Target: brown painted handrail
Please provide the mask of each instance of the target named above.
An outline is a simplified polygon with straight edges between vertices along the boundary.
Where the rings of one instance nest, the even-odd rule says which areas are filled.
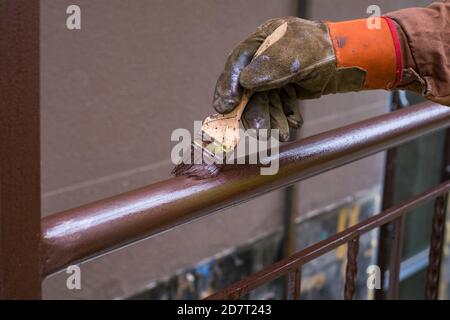
[[[149,236],[223,208],[243,202],[252,198],[296,182],[400,144],[432,131],[450,126],[450,108],[430,103],[424,103],[316,135],[282,146],[279,153],[280,168],[277,175],[261,176],[258,165],[230,165],[218,177],[207,180],[196,181],[183,177],[173,178],[150,185],[146,187],[43,218],[42,233],[41,251],[43,271],[45,275],[52,273],[71,263],[82,260],[142,238]]]

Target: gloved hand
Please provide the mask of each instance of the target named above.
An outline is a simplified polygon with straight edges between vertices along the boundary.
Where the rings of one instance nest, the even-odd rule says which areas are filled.
[[[297,99],[309,99],[318,98],[325,94],[373,89],[389,89],[395,87],[401,76],[401,50],[394,24],[389,18],[381,18],[381,29],[369,29],[365,19],[336,23],[325,23],[309,21],[294,17],[270,20],[257,28],[256,32],[237,46],[228,57],[225,67],[216,84],[213,102],[214,109],[220,113],[229,113],[239,102],[245,88],[255,92],[246,107],[242,119],[245,129],[280,129],[280,141],[287,141],[289,137],[289,127],[300,128],[303,123],[297,104]],[[284,23],[286,32],[260,55],[252,60],[255,53],[264,40],[276,29]]]

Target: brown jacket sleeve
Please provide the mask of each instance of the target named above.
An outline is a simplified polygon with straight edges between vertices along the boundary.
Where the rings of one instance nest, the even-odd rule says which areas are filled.
[[[414,91],[423,95],[429,99],[438,103],[450,106],[450,0],[446,0],[443,2],[436,2],[425,8],[410,8],[392,12],[386,15],[397,23],[400,39],[402,43],[404,67],[402,80],[398,88]]]

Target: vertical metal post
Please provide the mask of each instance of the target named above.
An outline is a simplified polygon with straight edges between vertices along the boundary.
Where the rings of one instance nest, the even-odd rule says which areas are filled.
[[[279,257],[281,259],[292,255],[296,250],[296,226],[295,222],[298,214],[298,184],[285,188],[285,201],[284,199],[285,206],[283,213],[283,236],[281,244],[281,249]],[[297,17],[306,19],[309,5],[309,0],[298,0]],[[283,291],[284,299],[288,299],[291,294],[290,291],[290,282],[291,282],[288,275],[283,282]],[[297,130],[290,128],[290,141],[294,141],[300,138],[300,130]]]
[[[296,246],[296,225],[295,223],[298,212],[297,201],[298,193],[298,189],[297,185],[293,185],[286,188],[284,192],[285,194],[285,208],[283,214],[284,226],[282,242],[281,255],[280,259],[287,257],[291,255],[295,252]],[[289,291],[290,281],[289,277],[286,277],[284,285],[284,298],[288,300],[290,293]]]
[[[387,270],[395,266],[396,261],[391,260],[397,258],[401,259],[401,257],[395,257],[392,247],[400,245],[397,241],[399,237],[398,232],[402,232],[403,225],[404,225],[403,221],[399,220],[397,222],[393,222],[382,226],[380,229],[378,247],[377,263],[381,271],[381,284],[384,285],[385,275]],[[382,212],[394,205],[394,194],[397,150],[398,148],[391,148],[386,152],[385,169],[382,206]],[[390,109],[393,111],[400,109],[402,106],[399,92],[394,92],[392,96],[392,103]],[[396,294],[391,290],[389,294],[384,291],[387,289],[382,287],[382,289],[375,292],[375,299],[379,300],[394,296]],[[390,272],[390,277],[396,274],[396,270],[395,272]],[[396,291],[398,292],[398,287]],[[395,288],[392,288],[395,291]]]
[[[351,240],[347,244],[347,260],[345,280],[344,293],[344,300],[353,300],[356,292],[357,268],[357,258],[359,251],[359,235]]]
[[[403,244],[404,232],[405,216],[403,215],[396,219],[393,223],[392,237],[390,242],[391,244],[391,248],[389,262],[389,285],[387,293],[386,298],[390,300],[394,300],[398,299],[399,294],[400,278],[400,271],[401,265]]]
[[[40,109],[39,92],[39,0],[2,0],[0,4],[0,299],[41,299],[41,277],[39,259],[40,221],[40,126],[39,113]]]
[[[435,210],[432,222],[432,232],[429,253],[429,263],[427,271],[427,278],[425,296],[427,300],[436,300],[438,297],[438,291],[442,256],[443,246],[444,248],[445,230],[446,221],[447,201],[447,195],[438,197],[435,201]]]
[[[427,279],[425,291],[425,298],[429,300],[434,300],[438,299],[438,292],[442,259],[445,237],[446,220],[447,210],[448,194],[436,198],[432,223],[432,230],[429,253],[429,262],[427,272]],[[446,129],[446,135],[445,148],[442,175],[442,181],[447,181],[450,177],[450,130]]]
[[[300,299],[301,289],[301,280],[302,266],[298,266],[300,267],[296,267],[293,271],[289,272],[288,277],[288,289],[287,298],[290,299],[296,300]]]

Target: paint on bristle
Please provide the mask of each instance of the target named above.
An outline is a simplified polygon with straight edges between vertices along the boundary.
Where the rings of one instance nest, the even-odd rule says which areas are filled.
[[[198,145],[193,143],[191,146],[190,159],[186,161],[186,158],[172,170],[171,174],[177,176],[187,176],[191,178],[202,180],[214,177],[218,175],[223,165],[215,163],[211,157],[211,155]],[[204,161],[205,157],[209,157],[209,160],[206,162]],[[200,154],[201,159],[198,158]]]

